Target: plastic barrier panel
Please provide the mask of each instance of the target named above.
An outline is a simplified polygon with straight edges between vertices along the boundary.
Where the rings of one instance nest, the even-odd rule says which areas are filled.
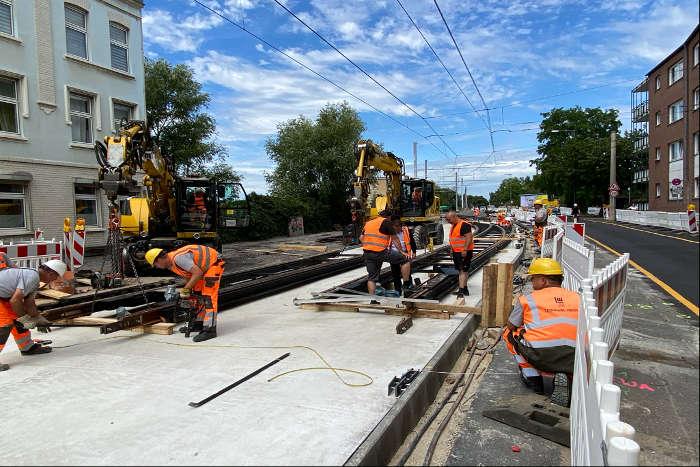
[[[555,225],[547,225],[544,229],[543,233],[541,251],[541,257],[552,257],[554,246],[554,239],[558,232],[563,230]]]
[[[575,291],[580,291],[583,280],[592,278],[594,270],[594,251],[589,249],[584,246],[573,241],[569,238],[565,237],[562,241],[562,247],[561,262],[564,272],[564,278],[563,287]]]
[[[63,244],[52,239],[51,241],[33,241],[16,244],[11,242],[7,244],[0,243],[0,252],[5,253],[10,257],[17,267],[28,268],[37,268],[43,262],[53,259],[57,259],[62,260],[62,250]]]

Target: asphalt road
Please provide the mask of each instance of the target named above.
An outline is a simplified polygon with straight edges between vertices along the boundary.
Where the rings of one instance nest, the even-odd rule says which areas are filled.
[[[699,299],[700,244],[697,238],[685,234],[663,229],[627,224],[618,224],[608,223],[600,220],[584,219],[586,223],[586,234],[621,253],[629,252],[631,259],[656,276],[688,300],[697,306]]]

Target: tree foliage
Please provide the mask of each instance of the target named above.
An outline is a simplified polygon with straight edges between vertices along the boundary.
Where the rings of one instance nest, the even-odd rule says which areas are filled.
[[[230,164],[223,162],[217,162],[206,166],[205,165],[200,172],[202,176],[212,179],[218,182],[240,182],[242,178],[233,168]]]
[[[204,111],[210,100],[209,94],[203,92],[201,84],[195,80],[192,69],[183,64],[173,66],[163,59],[153,60],[145,59],[145,83],[147,118],[155,143],[159,145],[162,152],[172,158],[176,170],[186,174],[203,170],[206,164],[225,156],[225,149],[212,140],[216,130],[215,119]]]
[[[538,149],[539,157],[531,161],[539,173],[535,178],[535,186],[552,197],[558,197],[562,203],[569,206],[576,202],[583,206],[598,205],[607,201],[607,189],[609,184],[610,135],[613,131],[617,132],[621,126],[617,111],[613,109],[587,108],[574,107],[566,109],[556,108],[542,114],[543,118],[538,135]],[[617,180],[623,191],[631,184],[632,172],[643,165],[643,158],[633,155],[631,135],[626,134],[617,138],[616,150],[617,158]]]
[[[533,179],[529,177],[513,177],[502,180],[497,190],[490,193],[490,203],[496,206],[517,205],[519,204],[520,196],[523,194],[531,194],[537,192],[538,190]]]
[[[277,135],[266,142],[266,150],[268,155],[276,165],[274,171],[266,176],[272,197],[296,200],[306,206],[308,219],[305,216],[305,222],[322,224],[329,228],[332,224],[348,222],[349,216],[347,197],[350,190],[356,163],[352,145],[359,139],[365,127],[357,112],[344,102],[340,104],[329,104],[323,107],[314,121],[303,116],[290,120],[279,125]]]
[[[437,186],[436,189],[436,195],[440,197],[440,206],[447,206],[451,209],[455,209],[455,190],[451,188]],[[482,196],[478,195],[471,195],[467,194],[467,203],[470,208],[477,206],[488,206],[488,200]],[[461,208],[462,201],[460,197],[460,206]]]

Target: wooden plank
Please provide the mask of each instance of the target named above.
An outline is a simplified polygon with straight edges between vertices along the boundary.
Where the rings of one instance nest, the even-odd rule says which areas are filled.
[[[355,305],[338,303],[318,304],[314,304],[306,303],[298,306],[302,309],[314,311],[320,311],[359,312],[373,310],[381,311],[386,314],[398,316],[407,316],[438,319],[449,319],[453,313],[445,311],[440,311],[420,309],[394,308],[378,305]]]
[[[498,304],[496,310],[495,325],[500,326],[505,325],[512,309],[513,297],[513,264],[509,263],[503,263],[498,265],[498,291],[499,289]]]
[[[506,288],[506,273],[505,264],[498,263],[496,270],[496,282],[495,305],[494,314],[493,316],[494,320],[493,325],[500,326],[503,324],[498,321],[502,316],[502,312],[506,298],[505,296]]]
[[[91,286],[92,284],[91,280],[86,278],[74,278],[75,282],[85,285],[87,285]]]
[[[71,295],[70,293],[62,292],[57,290],[49,289],[39,289],[36,294],[43,296],[54,299],[60,299]]]
[[[460,305],[448,304],[436,303],[420,303],[415,306],[420,309],[435,310],[443,310],[452,313],[461,313],[482,314],[482,308]]]
[[[296,251],[294,250],[303,251],[314,251],[324,253],[322,252],[327,252],[328,248],[326,245],[310,245],[288,244],[279,244],[276,248],[283,251]]]
[[[141,332],[145,334],[171,335],[173,334],[173,330],[177,323],[161,322],[153,324],[140,326],[128,329],[130,331],[137,332]]]
[[[36,298],[35,301],[37,307],[40,307],[50,305],[59,304],[58,300],[47,298]]]
[[[483,266],[482,292],[482,319],[481,324],[483,328],[494,326],[493,322],[495,321],[495,299],[497,275],[497,264],[493,263]]]

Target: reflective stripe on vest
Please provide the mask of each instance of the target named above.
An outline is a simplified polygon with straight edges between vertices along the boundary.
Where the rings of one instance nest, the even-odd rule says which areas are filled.
[[[462,224],[465,224],[471,228],[471,225],[467,222],[461,219],[457,224],[453,226],[450,232],[450,245],[453,252],[460,252],[465,251],[464,244],[467,237],[460,235]],[[474,250],[474,244],[473,239],[469,245],[466,249],[469,250]]]
[[[205,273],[218,258],[218,252],[213,248],[201,245],[188,245],[172,252],[168,253],[168,256],[171,261],[171,271],[183,277],[190,277],[191,273],[180,268],[175,262],[175,257],[183,254],[192,253],[194,264],[201,269]]]
[[[379,230],[385,218],[378,217],[365,223],[364,232],[362,236],[362,247],[364,250],[380,252],[386,250],[389,246],[391,242],[391,236],[383,234]]]
[[[578,322],[578,313],[580,297],[577,293],[558,287],[548,287],[520,297],[519,300],[523,310],[523,331],[522,336],[529,346],[535,348],[542,348],[560,346],[567,346],[576,347],[576,330]]]

